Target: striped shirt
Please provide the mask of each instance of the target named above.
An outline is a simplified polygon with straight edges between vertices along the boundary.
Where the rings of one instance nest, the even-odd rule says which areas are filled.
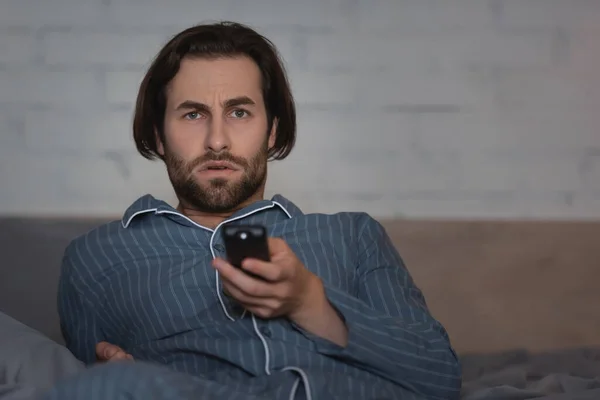
[[[88,365],[95,362],[95,344],[105,340],[121,347],[137,360],[162,365],[224,389],[223,398],[233,398],[235,393],[253,394],[263,398],[291,398],[324,399],[458,399],[461,385],[460,366],[444,328],[429,312],[423,297],[381,224],[365,213],[305,214],[284,196],[276,195],[270,200],[261,200],[237,212],[213,230],[197,224],[163,201],[146,194],[132,204],[121,219],[98,227],[71,242],[65,252],[59,287],[59,313],[66,344],[76,357]],[[348,345],[342,347],[308,332],[285,318],[264,320],[246,312],[230,298],[222,294],[222,284],[210,261],[216,256],[226,257],[220,230],[224,224],[263,224],[271,236],[283,238],[307,268],[322,279],[328,300],[339,313],[348,328]]]

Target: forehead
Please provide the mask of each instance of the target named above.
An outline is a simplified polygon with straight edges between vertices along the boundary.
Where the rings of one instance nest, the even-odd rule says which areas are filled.
[[[174,104],[189,100],[210,104],[241,96],[248,96],[258,104],[262,103],[261,75],[258,67],[254,61],[247,57],[234,57],[209,59],[201,58],[186,58],[181,63],[179,71],[167,87],[168,103]]]

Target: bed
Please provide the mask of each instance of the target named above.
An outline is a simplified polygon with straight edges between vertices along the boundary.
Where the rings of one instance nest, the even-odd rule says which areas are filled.
[[[381,220],[422,290],[433,313],[446,327],[463,366],[463,400],[567,399],[600,399],[600,289],[600,222],[469,221]],[[61,343],[55,306],[56,282],[63,249],[72,238],[105,221],[97,220],[0,218],[0,310]]]
[[[463,399],[515,400],[519,399],[568,400],[600,399],[600,261],[600,222],[474,221],[396,221],[383,222],[419,285],[425,293],[430,309],[446,327],[463,366]]]

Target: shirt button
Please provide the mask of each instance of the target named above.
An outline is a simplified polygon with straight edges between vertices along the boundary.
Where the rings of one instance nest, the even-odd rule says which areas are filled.
[[[223,245],[219,244],[215,244],[214,247],[214,249],[218,252],[223,252],[225,249]]]
[[[262,327],[260,330],[263,335],[270,338],[272,334],[270,329],[266,327]]]

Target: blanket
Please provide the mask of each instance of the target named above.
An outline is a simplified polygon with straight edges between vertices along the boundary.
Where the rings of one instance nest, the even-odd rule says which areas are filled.
[[[523,400],[527,399],[550,400],[600,400],[600,349],[582,348],[535,354],[520,350],[488,355],[480,354],[472,354],[460,356],[463,372],[463,385],[461,400]],[[38,332],[0,312],[0,400],[32,400],[54,385],[59,380],[83,371],[85,367],[65,348]]]
[[[522,350],[518,350],[490,355],[466,355],[461,357],[463,369],[463,379],[462,400],[523,400],[527,399],[550,400],[583,400],[600,399],[600,349],[581,348],[535,354]]]
[[[0,400],[32,400],[39,396],[54,385],[56,381],[84,370],[84,366],[65,348],[37,331],[0,312]]]

